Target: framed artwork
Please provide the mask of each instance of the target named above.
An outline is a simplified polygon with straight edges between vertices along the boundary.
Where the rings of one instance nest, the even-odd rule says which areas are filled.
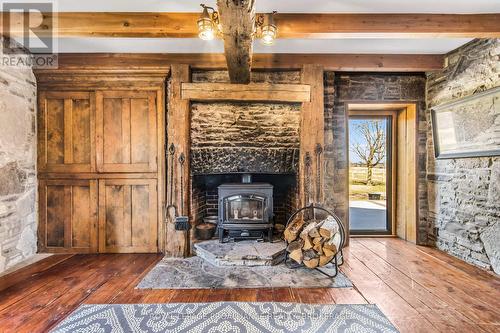
[[[437,106],[431,109],[431,117],[435,155],[437,159],[459,158],[489,156],[500,156],[500,87],[496,87],[480,93]]]

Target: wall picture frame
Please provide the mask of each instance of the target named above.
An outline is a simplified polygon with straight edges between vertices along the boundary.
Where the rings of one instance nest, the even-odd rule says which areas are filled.
[[[468,158],[473,157],[500,156],[500,87],[496,87],[491,89],[449,102],[432,108],[431,111],[431,122],[435,155],[436,159]]]

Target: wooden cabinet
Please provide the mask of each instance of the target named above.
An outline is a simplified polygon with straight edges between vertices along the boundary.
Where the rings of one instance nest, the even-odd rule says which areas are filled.
[[[158,228],[157,209],[157,181],[145,179],[106,179],[99,181],[99,252],[157,252],[158,248],[157,241]]]
[[[97,225],[98,220],[97,201],[97,180],[42,180],[39,181],[39,211],[40,215],[39,224],[39,246],[42,251],[57,252],[96,252],[98,245]]]
[[[69,253],[130,252],[158,252],[163,246],[163,224],[159,217],[163,215],[165,162],[161,159],[165,140],[164,89],[167,72],[135,70],[131,72],[118,71],[71,71],[45,70],[36,73],[38,88],[38,168],[39,190],[39,248],[41,252]]]
[[[96,96],[97,151],[97,168],[99,172],[157,172],[157,120],[156,93],[149,91],[97,91]]]
[[[38,152],[38,168],[40,172],[93,172],[95,168],[95,136],[94,131],[95,127],[94,94],[89,92],[48,92],[42,91],[39,95],[38,134],[39,139]]]

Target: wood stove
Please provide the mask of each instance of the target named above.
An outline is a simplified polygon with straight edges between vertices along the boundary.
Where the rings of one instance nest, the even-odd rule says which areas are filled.
[[[251,178],[244,175],[242,183],[235,183],[223,184],[218,187],[218,196],[219,200],[218,211],[218,230],[220,243],[228,239],[267,239],[272,242],[273,228],[274,228],[273,213],[273,185],[266,183],[251,183]]]

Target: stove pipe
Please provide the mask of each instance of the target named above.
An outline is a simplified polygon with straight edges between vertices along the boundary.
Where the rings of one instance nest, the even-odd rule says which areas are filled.
[[[252,183],[252,175],[250,174],[243,174],[242,177],[242,183],[244,184],[248,184]]]

